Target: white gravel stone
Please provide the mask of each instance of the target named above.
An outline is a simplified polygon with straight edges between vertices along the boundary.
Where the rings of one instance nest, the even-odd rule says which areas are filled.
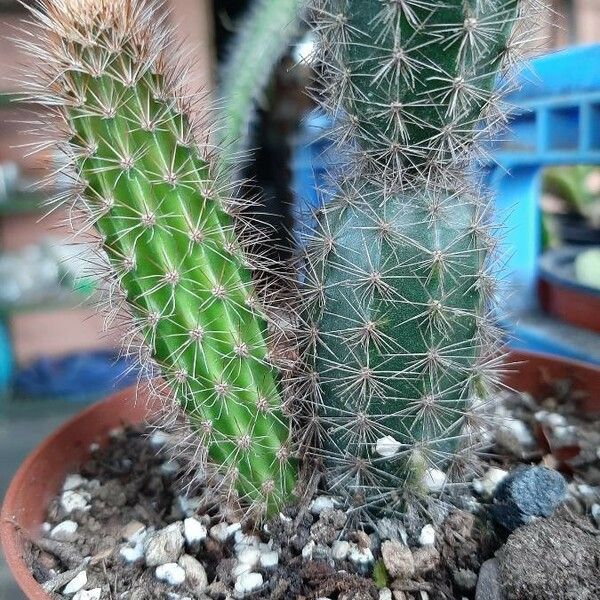
[[[173,476],[178,473],[181,467],[177,461],[173,460],[168,460],[160,465],[160,471],[162,475],[169,476]]]
[[[535,445],[535,440],[532,433],[528,427],[523,421],[509,417],[503,420],[496,434],[496,439],[499,444],[516,456],[522,456],[524,450],[528,450]]]
[[[350,545],[348,541],[342,540],[335,540],[332,545],[332,558],[338,561],[342,561],[346,559],[350,550]]]
[[[279,515],[280,520],[284,523],[290,523],[292,522],[292,518],[280,512]],[[600,455],[599,453],[599,457],[600,459]]]
[[[62,493],[60,502],[61,506],[65,513],[69,514],[75,511],[84,511],[88,508],[89,494],[85,492],[80,492],[71,490],[67,490]]]
[[[372,552],[370,548],[359,548],[355,543],[351,543],[348,555],[348,559],[353,563],[358,566],[362,566],[367,565],[373,562],[374,558]]]
[[[52,529],[52,525],[49,523],[48,522],[44,522],[41,527],[41,530],[43,534],[48,534]]]
[[[72,491],[85,486],[88,482],[88,480],[79,474],[75,473],[67,475],[62,487],[63,491]]]
[[[176,586],[183,584],[186,578],[186,574],[183,568],[176,563],[171,562],[169,563],[163,564],[156,567],[155,574],[156,578],[170,585]]]
[[[138,542],[135,546],[124,546],[120,548],[119,553],[122,558],[128,563],[134,563],[140,561],[144,558],[144,546],[142,542]]]
[[[241,575],[243,574],[252,572],[252,567],[249,565],[244,563],[238,562],[236,562],[236,563],[232,570],[232,574],[234,578],[236,578]]]
[[[310,560],[312,559],[314,550],[316,545],[314,541],[315,540],[309,540],[302,550],[302,558],[306,560]]]
[[[208,585],[208,580],[206,572],[202,564],[195,558],[189,555],[183,554],[178,561],[179,566],[183,568],[185,572],[185,576],[187,584],[192,591],[199,595],[204,593]]]
[[[249,593],[259,589],[263,584],[263,576],[259,573],[252,572],[250,573],[246,573],[241,575],[236,578],[234,589],[235,594],[238,598],[242,598]]]
[[[214,539],[220,542],[224,543],[235,534],[235,532],[241,529],[241,525],[238,521],[238,523],[229,524],[225,522],[214,525],[210,530],[210,536]]]
[[[237,548],[241,549],[248,546],[253,547],[260,547],[260,538],[255,535],[247,534],[239,529],[234,533],[234,539]]]
[[[393,598],[391,590],[388,588],[384,588],[380,590],[379,595],[379,600],[392,600]]]
[[[138,521],[131,521],[126,525],[125,525],[121,531],[121,537],[127,541],[134,543],[143,538],[146,532],[146,526],[142,523]]]
[[[189,517],[184,520],[184,538],[187,543],[192,546],[201,543],[207,536],[207,528],[198,520],[192,517]]]
[[[271,550],[269,551],[263,551],[261,552],[259,561],[262,568],[266,569],[273,568],[278,565],[279,561],[279,552],[276,550]]]
[[[182,552],[184,544],[184,539],[181,531],[182,527],[182,523],[174,523],[150,535],[146,539],[144,553],[147,566],[152,567],[176,562]]]
[[[485,474],[483,478],[474,480],[473,485],[474,490],[481,495],[491,497],[499,484],[509,473],[503,469],[496,467],[491,467]]]
[[[196,514],[198,510],[202,504],[202,498],[196,497],[177,496],[175,501],[177,508],[183,517],[191,517]]]
[[[240,563],[243,563],[254,567],[259,564],[260,559],[261,551],[257,548],[247,546],[239,552],[237,556]]]
[[[73,595],[79,591],[84,588],[87,583],[87,574],[85,570],[75,576],[63,589],[62,593],[65,595]]]
[[[442,471],[438,469],[432,468],[427,468],[422,477],[422,484],[425,489],[429,491],[434,493],[442,491],[447,482],[446,474]]]
[[[397,454],[401,447],[401,443],[397,441],[394,437],[388,435],[381,438],[377,439],[375,449],[377,454],[383,457],[388,458],[393,456]]]
[[[50,537],[56,541],[67,542],[73,542],[77,537],[77,533],[78,525],[75,521],[69,520],[65,520],[54,527],[50,532]]]
[[[319,515],[322,512],[327,509],[331,509],[335,508],[335,502],[333,498],[326,496],[319,496],[313,500],[310,505],[310,512],[315,515]]]
[[[164,446],[170,441],[170,437],[167,433],[163,431],[157,430],[149,436],[149,444],[155,448],[159,448]]]
[[[100,600],[102,591],[101,588],[94,588],[90,590],[83,590],[83,589],[79,591],[74,595],[73,600]]]
[[[94,442],[90,444],[89,448],[89,452],[92,454],[96,452],[100,449],[100,444]]]
[[[422,529],[419,536],[419,544],[422,546],[433,546],[435,543],[435,530],[432,524],[426,524]]]

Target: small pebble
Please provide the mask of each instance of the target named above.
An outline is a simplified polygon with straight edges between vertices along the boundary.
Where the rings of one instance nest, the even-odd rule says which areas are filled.
[[[415,574],[418,576],[422,576],[438,568],[440,561],[440,556],[434,546],[426,546],[424,547],[415,549],[413,552],[413,557],[415,569]]]
[[[135,542],[142,537],[142,535],[146,530],[146,526],[142,523],[138,521],[131,521],[126,525],[125,525],[121,531],[121,537],[125,540],[129,542]]]
[[[79,591],[74,595],[73,600],[100,600],[102,591],[101,588],[95,588],[90,590],[83,590],[83,589]]]
[[[332,545],[332,556],[334,560],[341,561],[346,560],[347,557],[350,550],[350,545],[348,541],[342,540],[335,540]]]
[[[52,529],[52,525],[49,523],[48,522],[44,522],[41,527],[41,530],[43,534],[48,534]]]
[[[318,515],[322,512],[327,509],[335,509],[335,503],[333,498],[325,496],[319,496],[313,500],[310,505],[310,512],[315,515]]]
[[[184,539],[181,530],[182,528],[181,523],[174,523],[148,536],[146,540],[144,553],[147,566],[152,567],[176,562],[182,552],[184,544]]]
[[[506,470],[496,467],[491,467],[485,474],[483,478],[474,480],[473,487],[476,492],[482,496],[491,497],[499,484],[508,474]]]
[[[393,600],[392,591],[388,588],[384,588],[379,591],[379,600]]]
[[[56,541],[67,542],[71,542],[75,541],[77,537],[77,533],[78,525],[75,521],[69,520],[65,520],[54,527],[50,532],[50,537]]]
[[[494,504],[491,508],[494,519],[507,530],[513,531],[518,527],[531,521],[533,517],[542,516],[546,517],[551,516],[559,504],[565,499],[567,487],[564,477],[556,471],[543,467],[531,466],[517,468],[506,476],[496,489],[494,496]]]
[[[184,520],[184,529],[183,531],[185,540],[189,546],[195,546],[207,538],[207,528],[198,520],[192,517],[189,517]]]
[[[75,576],[63,589],[63,595],[72,595],[84,588],[87,583],[87,574],[85,570]]]
[[[178,564],[185,572],[185,577],[187,584],[192,591],[197,594],[202,594],[206,591],[208,584],[208,578],[204,566],[195,558],[189,555],[185,554],[179,558]]]
[[[273,551],[261,552],[260,559],[260,566],[265,569],[273,568],[278,565],[279,561],[279,551],[271,550]]]
[[[143,543],[139,542],[134,547],[126,546],[121,547],[119,551],[120,556],[128,563],[134,563],[140,561],[144,558],[144,548]]]
[[[535,446],[535,440],[531,431],[524,422],[513,418],[505,418],[496,433],[496,441],[503,447],[517,457],[521,457]]]
[[[470,569],[458,569],[452,573],[453,579],[458,588],[465,592],[469,592],[475,589],[477,582],[478,577],[476,573]]]
[[[242,551],[238,553],[238,558],[239,562],[254,567],[259,563],[261,554],[260,550],[258,548],[250,547],[245,547]]]
[[[84,486],[88,483],[88,480],[79,474],[76,473],[67,475],[62,487],[63,491],[71,491]]]
[[[366,566],[372,563],[374,560],[373,554],[370,548],[360,548],[355,544],[351,542],[350,549],[348,555],[348,559],[357,566]]]
[[[235,595],[240,598],[244,597],[245,595],[258,589],[263,585],[263,576],[259,573],[252,572],[250,573],[244,573],[236,578],[234,589]]]
[[[385,458],[389,458],[397,454],[401,447],[401,443],[397,441],[394,437],[388,435],[381,438],[377,439],[375,449],[376,453]]]
[[[441,492],[444,488],[447,482],[446,474],[442,470],[431,468],[427,468],[422,477],[421,482],[424,489],[433,493]]]
[[[302,548],[302,553],[301,551],[302,558],[306,560],[310,560],[312,559],[314,550],[316,545],[314,541],[315,540],[309,540],[307,544]]]
[[[433,546],[435,543],[435,528],[430,524],[426,524],[421,530],[419,537],[419,544],[422,546]]]
[[[61,506],[65,513],[69,514],[75,511],[85,511],[88,507],[89,494],[77,492],[78,491],[69,490],[62,493],[60,502]]]
[[[156,578],[170,585],[176,586],[183,584],[186,578],[186,574],[183,568],[176,563],[171,562],[157,566],[155,572]]]
[[[225,522],[217,524],[210,528],[210,536],[214,539],[222,543],[226,542],[230,538],[235,534],[235,532],[241,529],[241,525],[238,521],[238,523],[229,524]]]
[[[596,523],[596,524],[600,529],[600,504],[597,504],[597,503],[592,505],[591,510],[591,514]]]
[[[155,448],[160,448],[164,446],[168,443],[170,438],[168,434],[160,430],[153,432],[149,437],[149,444]]]

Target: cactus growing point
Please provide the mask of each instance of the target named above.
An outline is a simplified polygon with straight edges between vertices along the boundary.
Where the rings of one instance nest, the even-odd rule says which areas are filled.
[[[122,292],[135,329],[143,339],[143,353],[160,369],[165,388],[188,417],[202,455],[216,466],[217,479],[258,512],[271,514],[291,497],[296,475],[289,444],[290,424],[283,408],[283,394],[275,365],[277,352],[268,345],[268,318],[255,291],[249,267],[254,262],[235,234],[227,182],[223,184],[209,149],[198,144],[190,110],[178,92],[179,79],[165,53],[171,49],[169,31],[157,6],[144,0],[40,0],[32,11],[34,43],[26,42],[26,50],[38,60],[39,72],[30,85],[31,96],[42,105],[52,108],[63,129],[62,146],[70,163],[65,169],[74,178],[76,189],[69,201],[83,219],[72,219],[81,234],[94,225],[111,270],[111,277]]]

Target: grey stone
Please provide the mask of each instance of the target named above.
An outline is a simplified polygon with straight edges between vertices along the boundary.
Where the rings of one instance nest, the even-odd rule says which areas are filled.
[[[475,589],[477,582],[478,578],[476,573],[470,569],[458,569],[453,572],[453,579],[456,585],[463,591],[468,592]]]
[[[507,530],[513,531],[518,527],[531,521],[532,517],[549,517],[566,497],[567,485],[565,479],[559,472],[543,467],[533,466],[531,467],[521,467],[508,474],[496,488],[494,495],[494,504],[491,508],[494,519]]]
[[[497,559],[493,558],[484,562],[480,570],[476,588],[475,600],[504,600],[504,596],[500,584],[500,577],[499,564]]]
[[[184,543],[184,538],[182,534],[182,527],[181,523],[174,523],[150,535],[146,540],[144,552],[146,564],[150,567],[162,565],[168,563],[176,563],[183,549]]]

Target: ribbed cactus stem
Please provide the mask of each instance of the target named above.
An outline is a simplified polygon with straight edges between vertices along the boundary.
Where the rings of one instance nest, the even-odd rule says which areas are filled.
[[[307,361],[313,368],[316,430],[329,485],[360,511],[401,509],[410,500],[427,492],[433,479],[437,491],[463,467],[480,432],[482,408],[498,375],[499,336],[489,316],[494,306],[497,271],[493,263],[497,241],[488,215],[486,195],[474,185],[469,168],[480,136],[497,123],[495,85],[516,46],[515,29],[528,0],[314,0],[314,10],[322,68],[323,105],[339,122],[338,143],[350,152],[351,160],[342,167],[332,201],[320,212],[318,225],[307,246]]]
[[[221,158],[226,169],[235,169],[236,164],[247,147],[250,124],[256,109],[256,105],[264,91],[265,86],[275,66],[285,53],[293,39],[299,32],[302,21],[302,12],[308,0],[256,0],[249,9],[249,13],[240,24],[239,33],[234,39],[229,57],[223,68],[221,91],[221,129],[219,133],[221,142]]]
[[[213,171],[212,157],[196,143],[190,118],[177,93],[176,79],[162,52],[169,47],[166,30],[157,9],[143,0],[113,2],[106,0],[46,0],[36,12],[39,40],[35,52],[42,62],[44,75],[36,80],[39,101],[56,106],[68,130],[66,144],[79,189],[75,207],[83,209],[88,223],[95,226],[136,327],[142,335],[147,355],[157,365],[175,401],[183,408],[197,434],[198,446],[243,501],[271,514],[290,498],[296,476],[289,448],[289,423],[282,410],[282,396],[275,367],[271,366],[266,338],[267,325],[254,292],[246,256],[236,241],[232,221],[227,209],[227,191]]]

